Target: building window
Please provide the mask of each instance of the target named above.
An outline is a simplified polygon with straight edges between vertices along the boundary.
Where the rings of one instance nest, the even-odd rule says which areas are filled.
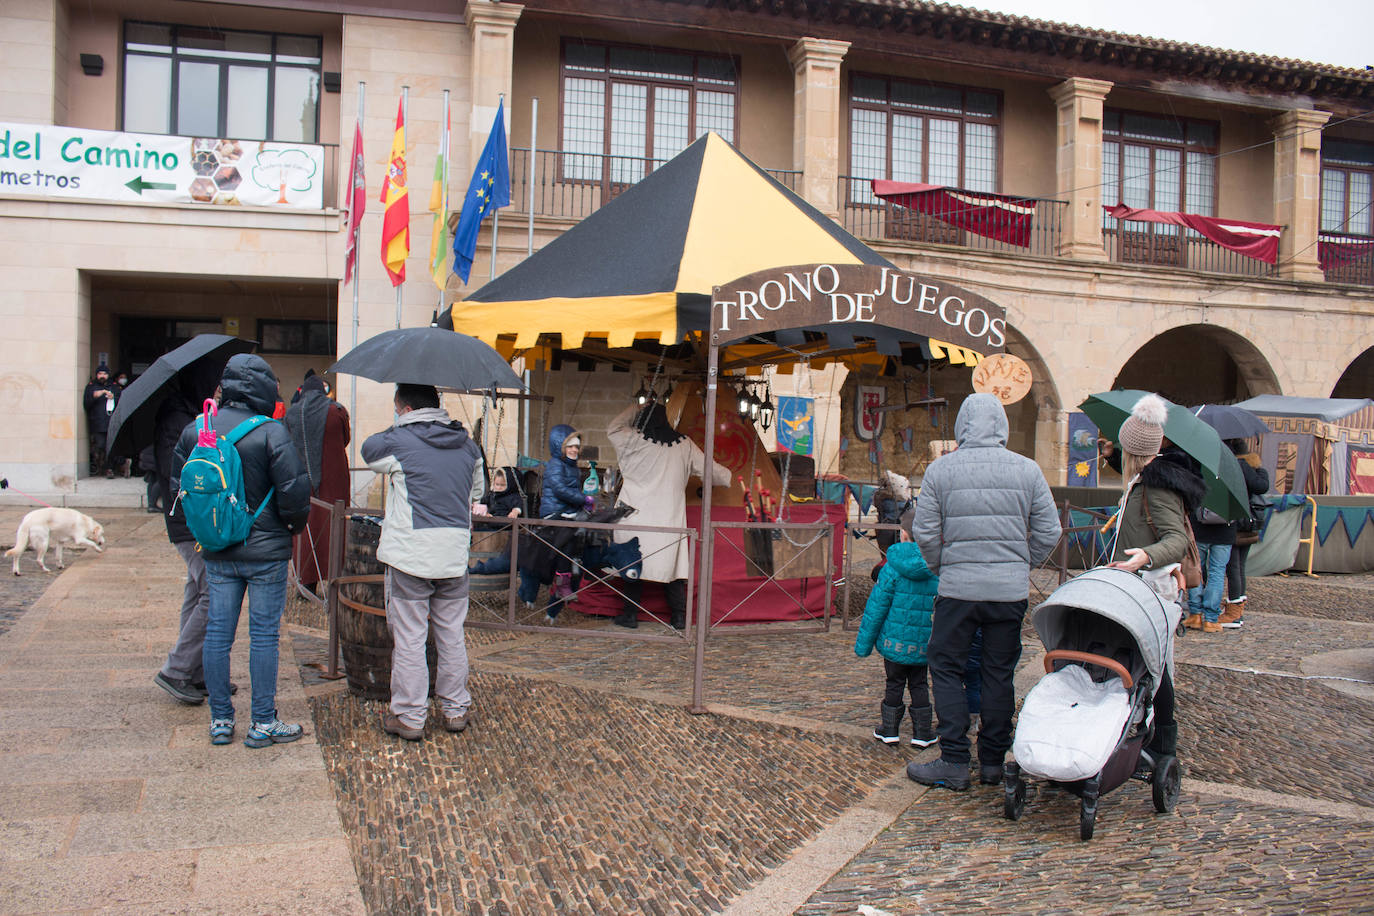
[[[850,158],[849,173],[856,180],[849,182],[851,203],[876,204],[867,180],[880,179],[934,184],[987,192],[998,191],[1001,94],[992,91],[907,82],[878,76],[855,74],[850,77]]]
[[[737,63],[729,57],[568,41],[563,46],[561,120],[564,178],[574,180],[605,181],[618,185],[634,184],[659,164],[666,162],[708,131],[714,131],[733,145],[736,136],[739,86]]]
[[[1216,160],[1219,130],[1218,123],[1109,110],[1103,115],[1103,203],[1110,206],[1121,202],[1131,207],[1212,216],[1215,210],[1216,184]]]
[[[227,30],[126,21],[124,28],[124,86],[122,119],[124,131],[202,137],[315,143],[318,137],[322,39],[318,37]]]
[[[258,321],[258,331],[262,352],[287,354],[332,356],[335,351],[337,328],[336,322],[308,320],[264,320]]]
[[[1374,236],[1374,161],[1374,144],[1343,140],[1324,139],[1322,146],[1322,180],[1321,231],[1363,236]]]

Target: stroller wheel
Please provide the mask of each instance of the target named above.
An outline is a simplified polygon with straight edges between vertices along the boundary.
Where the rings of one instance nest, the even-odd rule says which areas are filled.
[[[1175,632],[1176,637],[1182,637],[1186,635],[1186,627],[1182,618],[1180,618],[1179,623],[1176,625]]]
[[[1013,778],[1009,776],[1004,783],[1004,816],[1008,819],[1015,821],[1020,819],[1024,811],[1027,790],[1025,780],[1018,776]]]
[[[1091,839],[1094,833],[1099,791],[1099,780],[1094,777],[1085,782],[1081,799],[1080,818],[1080,838],[1085,841]]]
[[[1152,781],[1152,792],[1155,809],[1158,813],[1170,813],[1176,805],[1180,794],[1181,782],[1180,768],[1176,756],[1165,756],[1158,761],[1154,770]]]

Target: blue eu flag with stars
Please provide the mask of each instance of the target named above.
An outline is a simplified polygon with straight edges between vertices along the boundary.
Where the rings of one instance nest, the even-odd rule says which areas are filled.
[[[510,181],[506,134],[502,101],[499,105],[493,126],[476,166],[464,199],[460,217],[453,239],[454,270],[465,283],[469,277],[482,219],[495,209],[510,205]]]

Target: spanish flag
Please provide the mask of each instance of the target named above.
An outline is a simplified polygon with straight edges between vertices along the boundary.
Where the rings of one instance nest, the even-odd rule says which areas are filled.
[[[405,127],[402,103],[398,102],[398,111],[388,170],[383,183],[380,199],[384,206],[381,257],[393,287],[399,286],[405,281],[405,263],[409,253],[409,207],[407,187],[405,152]]]
[[[430,252],[431,275],[437,287],[442,291],[446,288],[450,272],[451,257],[448,228],[448,188],[449,170],[448,166],[450,129],[447,118],[436,163],[429,205],[429,209],[434,215]]]

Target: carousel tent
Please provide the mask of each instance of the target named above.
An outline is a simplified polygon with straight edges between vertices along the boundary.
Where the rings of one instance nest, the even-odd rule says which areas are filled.
[[[712,132],[707,135],[521,263],[452,306],[439,318],[439,324],[484,340],[509,357],[535,347],[542,335],[559,335],[561,348],[578,349],[586,337],[605,338],[608,349],[630,348],[636,339],[650,339],[668,346],[708,327],[712,287],[748,274],[783,265],[815,263],[893,266]],[[888,356],[897,355],[902,340],[919,344],[929,359],[929,344],[880,329],[869,350]],[[936,349],[936,357],[973,365],[981,355],[956,347]],[[802,330],[778,337],[787,347],[801,344]]]
[[[1263,465],[1271,473],[1272,489],[1284,493],[1302,493],[1316,495],[1374,495],[1374,401],[1363,399],[1302,398],[1262,394],[1236,405],[1259,416],[1272,431],[1263,437],[1260,452]]]

